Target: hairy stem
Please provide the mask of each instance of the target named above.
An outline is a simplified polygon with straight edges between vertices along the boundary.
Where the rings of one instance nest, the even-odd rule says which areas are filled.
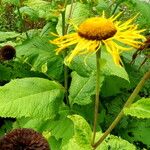
[[[94,149],[98,147],[103,141],[107,136],[115,127],[124,115],[124,111],[123,113],[124,108],[129,107],[131,105],[138,94],[139,92],[142,88],[147,80],[150,79],[150,71],[148,71],[142,78],[141,80],[136,87],[133,92],[130,96],[126,102],[124,106],[116,118],[113,122],[109,127],[100,138],[93,146]]]
[[[100,86],[100,56],[101,50],[99,49],[96,53],[96,68],[97,68],[96,72],[97,70],[96,75],[96,95],[95,104],[94,115],[94,119],[93,132],[92,145],[93,145],[95,141],[96,131],[97,123],[98,115],[99,101]]]

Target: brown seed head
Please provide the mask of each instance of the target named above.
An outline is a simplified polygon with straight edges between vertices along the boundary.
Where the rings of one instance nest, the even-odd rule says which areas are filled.
[[[29,129],[24,128],[20,129],[17,129],[13,130],[0,139],[0,150],[50,150],[48,143],[44,137],[39,133],[33,130],[34,129]]]
[[[9,45],[7,45],[3,46],[0,50],[0,60],[11,60],[12,59],[16,56],[16,52],[15,48]]]

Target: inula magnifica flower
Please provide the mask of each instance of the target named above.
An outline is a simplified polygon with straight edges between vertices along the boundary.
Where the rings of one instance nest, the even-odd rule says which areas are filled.
[[[132,47],[137,48],[143,44],[142,40],[145,40],[145,38],[141,33],[145,30],[138,30],[137,28],[138,26],[133,24],[133,19],[134,21],[135,17],[124,22],[115,20],[121,15],[119,13],[117,16],[113,16],[109,18],[106,18],[104,12],[101,17],[93,17],[86,20],[77,27],[76,28],[77,32],[62,36],[59,37],[50,42],[58,46],[56,50],[56,54],[58,54],[64,50],[66,48],[72,45],[76,44],[75,48],[74,48],[66,58],[65,61],[66,63],[70,63],[74,57],[79,55],[86,54],[92,54],[96,52],[101,46],[102,44],[105,45],[107,51],[112,55],[114,62],[118,65],[120,65],[121,61],[120,54],[122,51],[127,51],[132,49]]]

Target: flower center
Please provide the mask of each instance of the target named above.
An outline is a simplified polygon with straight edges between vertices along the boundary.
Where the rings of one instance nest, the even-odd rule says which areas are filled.
[[[114,36],[117,31],[112,21],[105,18],[99,17],[92,17],[94,18],[90,18],[83,22],[79,27],[78,32],[79,36],[83,37],[89,40],[105,40],[113,36]]]

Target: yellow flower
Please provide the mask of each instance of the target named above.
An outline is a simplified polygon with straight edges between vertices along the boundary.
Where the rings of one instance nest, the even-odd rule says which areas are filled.
[[[94,53],[100,48],[102,44],[105,45],[107,51],[112,55],[114,62],[118,65],[120,65],[121,59],[119,55],[123,51],[131,50],[132,47],[137,48],[144,43],[140,40],[145,40],[145,37],[140,34],[145,30],[137,30],[137,25],[132,24],[132,23],[135,18],[135,17],[124,22],[120,21],[116,21],[116,20],[120,14],[116,15],[118,16],[113,16],[109,18],[105,18],[104,12],[101,17],[93,17],[86,20],[77,27],[76,28],[77,32],[62,36],[59,37],[50,42],[58,46],[56,50],[56,54],[58,54],[64,50],[66,48],[72,45],[76,44],[76,46],[75,47],[67,57],[65,61],[68,63],[70,63],[74,57],[79,55],[86,54],[90,54]]]

